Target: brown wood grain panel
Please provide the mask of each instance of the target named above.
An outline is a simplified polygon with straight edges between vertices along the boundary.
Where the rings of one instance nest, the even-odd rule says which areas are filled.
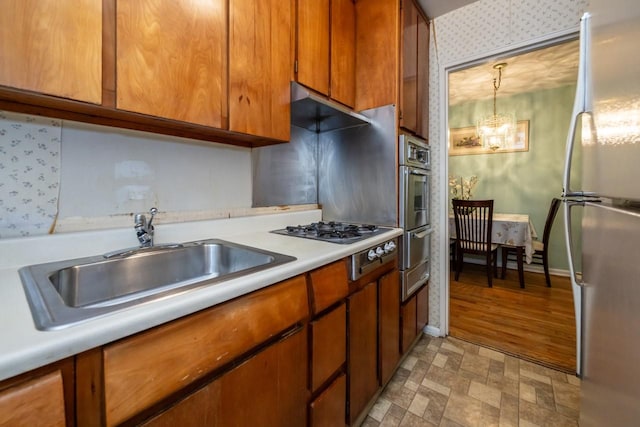
[[[356,109],[357,111],[398,103],[399,64],[399,35],[400,31],[399,4],[400,0],[357,0],[356,5]]]
[[[418,54],[418,13],[417,8],[411,0],[406,0],[403,5],[402,18],[402,41],[401,79],[400,104],[401,114],[400,125],[404,128],[416,132],[417,128],[418,104],[417,106]]]
[[[161,0],[117,0],[117,107],[129,111],[221,128],[227,128],[226,63],[227,21],[226,0],[193,0],[177,2],[169,2]]]
[[[2,12],[0,16],[0,85],[8,86],[96,104],[101,104],[102,78],[101,68],[102,46],[102,0],[65,0],[51,1],[29,0],[7,0],[2,2]]]
[[[230,0],[229,9],[229,130],[288,141],[290,130],[290,97],[291,35],[292,28],[291,17],[291,0],[270,0],[257,2],[253,0]]]
[[[417,299],[415,293],[410,299],[401,306],[401,321],[402,329],[401,334],[401,348],[402,354],[406,353],[410,348],[417,334]]]
[[[416,126],[417,134],[428,140],[429,124],[429,40],[430,36],[429,29],[429,22],[420,14],[418,14],[417,55],[417,122]]]
[[[312,305],[313,314],[317,314],[348,295],[349,291],[347,267],[345,260],[341,260],[313,271],[309,273],[311,287]]]
[[[294,278],[212,308],[161,326],[105,347],[104,354],[105,405],[108,425],[115,425],[129,418],[138,412],[229,362],[238,356],[292,325],[308,317],[308,300],[304,276]]]
[[[310,323],[311,337],[311,388],[312,392],[316,390],[330,378],[346,362],[346,306],[344,303],[339,306],[327,314]]]
[[[140,425],[147,427],[181,427],[216,426],[220,425],[217,418],[216,404],[220,399],[220,381],[214,381],[190,395],[175,405]]]
[[[102,0],[103,9],[102,26],[102,106],[110,108],[116,108],[116,0]]]
[[[353,424],[378,389],[377,360],[377,282],[372,282],[359,291],[349,296],[348,301],[349,318],[348,322],[349,340],[349,357],[348,364],[349,386],[349,423]]]
[[[344,104],[351,107],[355,107],[355,54],[356,32],[355,5],[353,0],[331,0],[331,40],[330,49],[331,53],[330,76],[330,94],[331,98]]]
[[[330,47],[330,0],[298,0],[297,29],[297,60],[298,64],[297,81],[302,84],[325,95],[329,95]]]
[[[6,389],[0,392],[0,426],[26,426],[45,425],[53,427],[66,426],[63,378],[60,369]]]
[[[310,404],[310,427],[345,427],[346,397],[346,376],[343,374],[338,377],[327,389]]]
[[[379,338],[380,336],[379,351],[380,381],[382,385],[386,384],[391,378],[400,359],[400,288],[399,273],[396,269],[391,272],[386,274],[379,279]]]
[[[264,350],[221,378],[221,393],[216,410],[220,426],[253,426],[276,427],[282,426],[303,427],[306,422],[306,402],[309,394],[306,389],[307,347],[307,335],[306,328],[302,328],[299,332]]]
[[[429,317],[429,289],[428,285],[424,285],[416,294],[416,311],[417,327],[417,331],[419,334],[428,323]]]
[[[93,427],[97,427],[105,425],[104,409],[104,390],[102,346],[80,354],[75,357],[76,373],[76,386],[75,397],[77,404],[76,420],[79,426]]]

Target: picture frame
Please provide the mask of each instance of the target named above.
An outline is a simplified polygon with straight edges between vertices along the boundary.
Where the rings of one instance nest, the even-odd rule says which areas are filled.
[[[516,135],[515,140],[511,146],[506,148],[495,150],[485,147],[481,137],[477,135],[477,128],[473,126],[461,128],[451,128],[449,132],[449,155],[452,156],[481,154],[495,154],[517,152],[525,152],[529,150],[529,120],[517,121]]]

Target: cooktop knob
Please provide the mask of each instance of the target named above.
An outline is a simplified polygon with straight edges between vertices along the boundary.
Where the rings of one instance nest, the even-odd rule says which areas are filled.
[[[376,251],[377,256],[380,257],[384,255],[385,253],[384,249],[381,247],[377,247],[375,251]]]
[[[367,257],[369,261],[372,261],[378,258],[378,254],[372,249],[371,248],[368,252]]]
[[[395,243],[392,241],[388,241],[390,242],[385,243],[384,248],[385,253],[390,253],[394,251],[396,247]]]

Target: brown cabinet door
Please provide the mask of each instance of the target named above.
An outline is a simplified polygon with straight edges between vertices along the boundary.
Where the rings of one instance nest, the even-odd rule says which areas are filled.
[[[62,0],[50,1],[28,0],[4,0],[2,4],[2,12],[0,18],[0,85],[98,104],[102,101],[102,0]]]
[[[288,141],[290,132],[290,68],[292,63],[291,34],[291,0],[230,0],[229,5],[229,130],[238,132]]]
[[[416,316],[417,320],[417,333],[421,333],[424,327],[428,324],[429,314],[429,288],[427,284],[416,293],[417,302],[417,312]]]
[[[144,425],[153,427],[172,426],[263,426],[268,427],[291,426],[304,426],[306,422],[306,404],[308,397],[306,386],[307,352],[307,338],[306,329],[301,328],[298,332],[267,348],[224,375],[179,402],[167,410],[147,421]]]
[[[62,372],[58,370],[16,385],[0,392],[0,426],[33,426],[38,425],[56,427],[66,426],[63,381]]]
[[[348,374],[349,378],[349,423],[353,424],[378,389],[377,365],[377,282],[371,282],[361,290],[353,294],[348,298],[349,348]]]
[[[355,104],[355,45],[356,31],[355,6],[352,0],[331,0],[331,62],[330,79],[331,83],[330,90],[330,94],[331,98],[348,106],[353,107]]]
[[[310,404],[310,427],[334,427],[345,426],[346,396],[346,377],[343,373],[329,387]]]
[[[403,355],[408,351],[416,336],[417,326],[417,299],[415,293],[410,299],[403,304],[401,308],[402,330],[402,338],[401,349]]]
[[[329,95],[329,76],[330,10],[330,0],[298,0],[297,23],[297,82],[325,95]]]
[[[327,314],[311,322],[310,326],[311,332],[311,391],[314,392],[322,385],[342,367],[346,360],[346,306],[343,302],[342,304]]]
[[[306,406],[309,397],[306,378],[308,365],[306,327],[295,334],[263,351],[221,378],[221,394],[218,407],[219,426],[263,426],[268,427],[291,426],[304,426],[306,422]]]
[[[397,269],[379,278],[379,355],[380,377],[381,385],[384,385],[391,377],[400,358],[400,291],[399,274]]]
[[[226,62],[227,22],[226,0],[182,1],[142,0],[117,0],[117,54],[116,61],[117,83],[117,108],[124,110],[208,126],[227,128]]]
[[[418,25],[417,44],[418,51],[417,55],[417,119],[416,130],[417,134],[428,140],[429,114],[429,22],[420,14],[418,14],[417,27]]]
[[[408,0],[403,3],[402,26],[402,50],[401,65],[402,73],[401,77],[400,106],[400,126],[404,128],[415,132],[417,129],[417,115],[418,113],[417,96],[418,44],[418,12],[416,7],[411,0]]]

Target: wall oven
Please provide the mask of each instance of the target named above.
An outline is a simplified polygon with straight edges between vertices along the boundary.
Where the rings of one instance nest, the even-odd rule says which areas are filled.
[[[403,301],[407,299],[429,279],[430,268],[430,240],[431,236],[430,217],[430,152],[427,142],[411,135],[401,134],[399,141],[399,197],[400,225],[404,230],[400,246],[401,250],[399,264],[401,275]]]

